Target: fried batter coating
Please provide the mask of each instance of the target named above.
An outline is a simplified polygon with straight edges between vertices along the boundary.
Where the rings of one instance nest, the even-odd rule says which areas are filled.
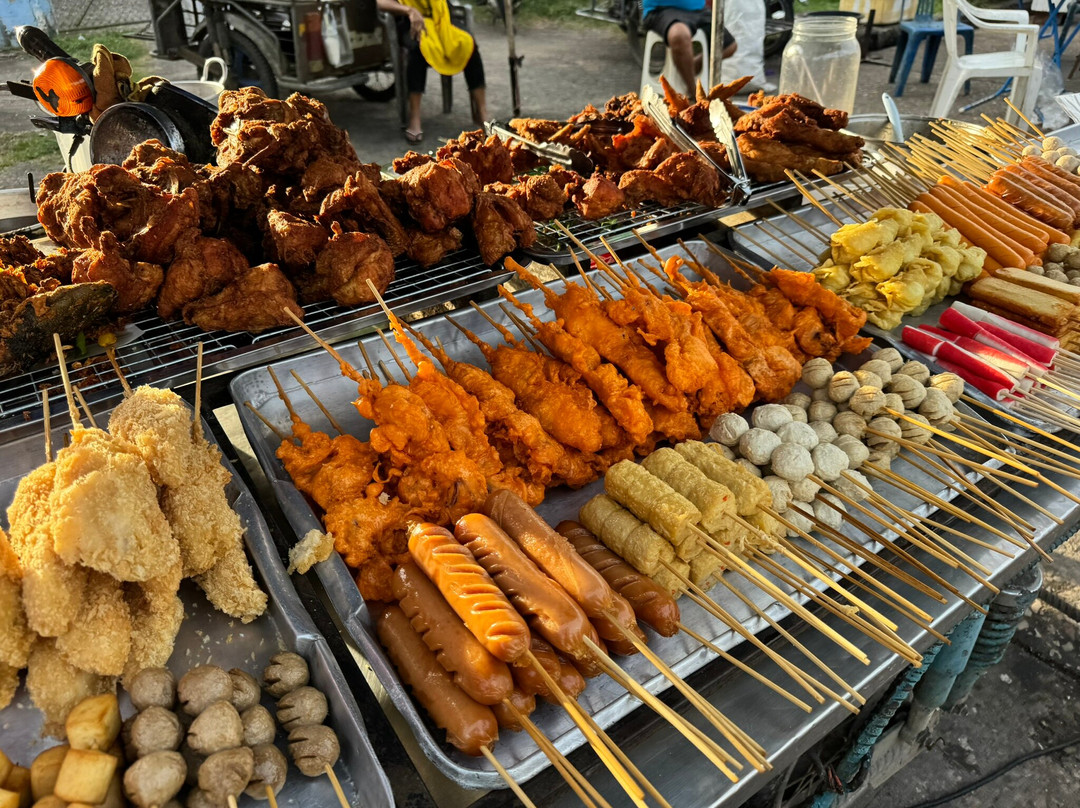
[[[238,537],[209,571],[197,577],[196,581],[214,607],[247,624],[258,617],[266,610],[267,596],[256,582],[244,548],[243,540]]]
[[[409,258],[415,261],[423,267],[430,267],[442,260],[448,252],[458,249],[462,243],[463,234],[459,229],[452,227],[447,230],[437,233],[429,234],[414,228],[407,228],[407,234],[408,246],[406,251]]]
[[[367,283],[369,279],[381,295],[395,277],[395,267],[393,253],[382,238],[373,234],[357,232],[342,232],[339,224],[333,223],[334,234],[320,252],[316,261],[316,274],[325,279],[331,296],[340,305],[356,305],[374,302],[375,297]]]
[[[510,198],[487,192],[481,192],[476,198],[476,204],[472,219],[472,224],[481,257],[486,265],[491,266],[502,257],[520,246],[527,247],[535,243],[536,235],[532,219]]]
[[[176,638],[184,618],[184,606],[177,594],[181,579],[181,569],[178,563],[174,568],[157,577],[141,583],[130,583],[125,585],[125,597],[131,616],[130,650],[123,674],[125,685],[144,668],[164,666],[171,656]]]
[[[4,532],[0,528],[0,664],[7,665],[19,669],[25,666],[34,637],[27,627],[25,612],[22,604],[21,589],[22,570],[19,561],[11,547]]]
[[[266,222],[267,226],[264,244],[268,256],[283,266],[302,268],[314,264],[317,254],[329,238],[329,232],[321,225],[284,211],[270,210],[267,215]]]
[[[88,575],[81,609],[67,632],[56,639],[56,649],[68,663],[84,671],[104,676],[119,676],[124,670],[130,652],[132,623],[128,608],[123,596],[123,585],[110,575],[92,571]]]
[[[75,705],[87,698],[115,690],[115,679],[86,672],[74,667],[65,660],[57,649],[54,640],[39,638],[31,650],[26,678],[27,690],[34,705],[43,712],[46,720],[46,731],[50,734],[63,736],[63,721]]]
[[[207,572],[243,531],[239,518],[222,494],[220,486],[214,491],[211,486],[199,483],[168,487],[162,494],[161,503],[164,512],[180,545],[184,577],[191,577]]]
[[[158,314],[165,319],[170,319],[178,315],[185,304],[217,292],[244,272],[249,266],[248,261],[231,240],[204,237],[195,229],[184,234],[178,242],[174,259],[167,269],[158,296]]]
[[[479,182],[473,170],[459,160],[447,159],[438,162],[428,163],[410,169],[397,182],[403,188],[404,198],[410,214],[425,232],[433,233],[445,230],[451,224],[469,214],[479,189]]]
[[[206,330],[245,331],[258,333],[273,327],[293,324],[293,320],[283,312],[286,307],[301,318],[304,312],[296,302],[296,290],[275,263],[268,263],[252,267],[216,294],[188,304],[183,309],[184,321]]]
[[[347,179],[342,187],[324,198],[319,211],[318,221],[325,226],[339,224],[346,230],[370,230],[376,232],[386,243],[395,257],[406,250],[406,235],[405,228],[382,197],[377,186],[361,171]]]
[[[0,662],[0,710],[4,709],[11,703],[18,688],[19,682],[19,668],[11,666],[3,662]]]
[[[57,454],[55,486],[49,500],[54,548],[61,559],[70,564],[79,563],[125,581],[144,581],[179,561],[179,547],[159,506],[157,491],[146,465],[135,447],[100,430],[75,428],[70,445]]]
[[[164,274],[161,266],[143,261],[131,261],[125,257],[115,234],[108,232],[102,234],[97,245],[85,251],[73,262],[72,280],[76,283],[96,281],[104,281],[113,286],[118,296],[112,310],[119,313],[134,312],[144,307],[151,301],[162,285]]]
[[[617,184],[602,174],[597,172],[585,182],[580,191],[574,194],[574,202],[583,217],[592,220],[603,219],[622,209],[626,201],[626,194]]]
[[[510,183],[514,175],[511,153],[498,135],[493,134],[485,139],[482,130],[464,132],[456,139],[450,141],[436,152],[436,159],[456,158],[467,164],[473,169],[482,185],[499,182]]]

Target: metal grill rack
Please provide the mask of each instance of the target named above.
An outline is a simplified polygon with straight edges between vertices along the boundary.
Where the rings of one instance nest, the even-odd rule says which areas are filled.
[[[194,380],[198,342],[203,341],[205,378],[248,368],[261,363],[311,349],[311,339],[297,327],[276,328],[257,335],[246,333],[206,332],[182,322],[162,320],[152,308],[141,311],[120,330],[116,350],[119,364],[130,385],[152,384],[169,387],[187,384]],[[396,277],[384,295],[389,305],[396,309],[416,310],[495,286],[509,275],[501,266],[487,268],[473,249],[461,249],[449,255],[441,264],[425,269],[412,262],[399,263]],[[41,389],[47,387],[52,402],[62,401],[64,396],[58,365],[54,361],[30,371],[0,380],[0,432],[37,424],[42,420]],[[322,337],[330,341],[351,338],[385,318],[376,304],[359,307],[342,307],[331,301],[304,306],[306,324]],[[89,404],[99,404],[121,396],[122,387],[105,356],[99,349],[92,356],[81,359],[69,351],[71,381],[80,388]],[[64,408],[53,404],[53,412]]]

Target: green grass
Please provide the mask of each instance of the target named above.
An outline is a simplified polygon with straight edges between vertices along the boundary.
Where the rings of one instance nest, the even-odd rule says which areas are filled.
[[[122,31],[112,30],[102,30],[83,34],[70,32],[58,35],[55,40],[58,45],[81,62],[90,61],[93,45],[100,43],[113,52],[127,57],[133,64],[149,55],[149,48],[146,42],[125,37]]]
[[[49,156],[54,157],[59,163],[59,153],[56,138],[50,133],[34,131],[14,134],[7,136],[3,146],[0,150],[0,169],[24,162],[33,162]]]

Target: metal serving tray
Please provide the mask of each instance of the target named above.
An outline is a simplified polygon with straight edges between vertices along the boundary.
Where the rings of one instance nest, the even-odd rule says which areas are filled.
[[[194,382],[197,344],[204,343],[204,379],[233,372],[306,350],[310,339],[296,326],[274,328],[257,335],[241,332],[205,331],[178,321],[164,321],[150,307],[135,314],[118,332],[117,359],[131,385],[150,384],[173,387]],[[411,261],[398,260],[395,280],[389,286],[384,297],[393,304],[413,311],[494,285],[507,276],[500,266],[487,268],[473,249],[459,249],[435,266],[425,269]],[[0,432],[41,421],[41,388],[48,388],[51,397],[62,398],[63,392],[57,364],[52,361],[20,374],[0,378]],[[306,324],[326,339],[333,340],[354,337],[383,318],[377,304],[343,308],[330,300],[304,306]],[[86,357],[69,350],[67,359],[80,365],[72,370],[72,378],[92,405],[118,400],[123,391],[103,352],[94,344]]]
[[[186,613],[169,665],[177,677],[195,665],[213,663],[225,668],[240,667],[258,678],[271,656],[281,650],[294,650],[309,662],[312,684],[327,694],[330,710],[328,721],[341,740],[341,757],[334,769],[350,804],[358,808],[393,808],[393,800],[389,782],[373,751],[356,702],[329,647],[306,612],[285,570],[263,517],[253,497],[226,459],[222,461],[234,475],[225,492],[245,526],[245,541],[257,578],[270,597],[266,614],[246,625],[215,610],[192,581],[184,581],[181,591]],[[42,737],[43,718],[21,686],[13,703],[0,712],[0,748],[17,763],[27,766],[39,752],[57,743],[56,739]],[[40,434],[5,444],[0,479],[0,520],[6,528],[6,510],[22,477],[44,460],[43,438]],[[277,798],[280,805],[305,806],[338,804],[328,777],[307,778],[290,765],[287,782]],[[67,425],[53,428],[53,445],[62,447]],[[120,706],[125,717],[134,712],[125,693]],[[277,744],[288,755],[283,732],[278,731]],[[273,711],[273,701],[264,695],[263,704]],[[255,801],[244,796],[239,804],[256,805]],[[104,412],[97,412],[99,423],[108,417]],[[204,424],[204,434],[213,437]]]
[[[315,568],[345,626],[373,668],[392,701],[410,725],[424,751],[448,778],[468,788],[503,788],[503,782],[484,760],[469,757],[443,743],[441,734],[416,708],[375,638],[370,616],[343,561],[337,555]],[[244,405],[249,401],[272,422],[287,430],[288,416],[267,371],[251,370],[234,379],[230,387],[248,438],[297,536],[321,526],[309,502],[295,487],[274,454],[280,442]],[[360,418],[351,404],[356,395],[355,385],[342,377],[335,360],[320,351],[274,364],[274,368],[299,415],[316,429],[333,431],[328,422],[289,374],[295,369],[348,432],[363,438],[371,426]],[[580,701],[604,728],[636,709],[639,704],[609,678],[592,679]],[[494,752],[515,778],[524,781],[549,765],[547,760],[525,735],[504,733]],[[681,676],[700,668],[715,656],[684,634],[665,639],[650,633],[649,644]],[[537,510],[551,523],[576,518],[580,505],[603,488],[602,480],[576,491],[557,488]],[[427,336],[441,338],[454,359],[485,365],[478,349],[445,321],[432,319],[416,324]],[[562,712],[545,703],[533,718],[564,753],[583,744],[583,739]],[[681,603],[683,622],[722,648],[733,648],[741,639],[693,603]],[[627,671],[653,693],[671,686],[642,657],[619,659]],[[718,603],[756,634],[767,625],[723,588],[712,592]],[[782,619],[789,611],[733,572],[731,580],[774,619]],[[500,337],[477,313],[467,309],[454,314],[456,320],[494,344]],[[927,504],[895,488],[874,485],[894,503],[924,516],[932,510]],[[895,466],[900,473],[948,500],[956,494],[900,461]],[[363,344],[372,359],[393,367],[393,359],[378,339],[364,339]],[[723,261],[710,255],[701,241],[691,245],[723,278],[735,276]],[[356,345],[337,346],[346,360],[358,366],[364,361]],[[536,304],[541,316],[549,316],[538,293],[524,291],[520,297]],[[492,317],[506,321],[495,302],[483,305]],[[866,537],[852,532],[850,537],[865,544]],[[811,579],[811,585],[821,589],[825,584]],[[802,578],[808,577],[800,569],[792,568]],[[593,282],[604,283],[598,275]],[[834,546],[841,555],[849,554]]]

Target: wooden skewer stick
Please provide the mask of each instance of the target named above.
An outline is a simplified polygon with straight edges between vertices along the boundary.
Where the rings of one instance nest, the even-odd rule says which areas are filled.
[[[480,751],[491,764],[526,808],[537,808],[533,802],[522,789],[515,779],[511,776],[497,759],[489,747],[481,747]],[[343,807],[348,808],[347,803],[343,803]]]
[[[839,227],[845,224],[824,207],[823,201],[819,200],[815,197],[814,192],[819,190],[809,179],[799,172],[786,168],[785,173],[807,200]],[[852,219],[857,221],[858,217],[846,208],[833,197],[828,199]]]
[[[916,424],[938,436],[970,450],[988,456],[1022,472],[1036,476],[1036,472],[1010,455],[981,447],[967,440],[934,426],[915,420],[906,414],[887,407],[885,412],[894,417]]]
[[[44,435],[46,462],[52,462],[51,412],[50,411],[48,387],[42,389],[43,420],[44,424]]]
[[[781,243],[785,241],[788,248],[811,267],[816,267],[819,262],[818,256],[804,246],[796,237],[794,233],[789,234],[785,233],[766,219],[760,219],[754,222],[754,226],[764,231],[775,240],[779,239]]]
[[[755,239],[747,232],[748,228],[744,228],[739,231],[740,236],[749,241],[763,253],[774,261],[776,265],[781,266],[785,264],[784,260],[777,254],[760,242]]]
[[[1060,462],[1032,448],[1016,444],[1010,441],[998,440],[1000,442],[1013,447],[1018,454],[1023,454],[1026,462],[1037,468],[1044,469],[1074,479],[1080,479],[1080,473]],[[963,432],[976,441],[987,446],[992,446],[991,440],[988,440],[988,434],[984,432],[977,432],[966,424],[957,424],[958,430]]]
[[[106,349],[106,355],[115,373],[120,381],[123,388],[125,397],[132,395],[132,390],[128,382],[119,365],[115,348],[110,347]]]
[[[1017,107],[1013,103],[1007,96],[1005,102],[1010,109],[1018,115],[1031,129],[1039,138],[1045,138],[1045,134]]]
[[[605,745],[586,719],[586,714],[562,689],[530,651],[526,651],[525,659],[539,674],[550,692],[577,726],[591,747],[633,802],[641,808],[646,808],[644,801],[645,792],[638,785],[619,761],[615,758],[614,750]]]
[[[54,346],[56,353],[63,384],[68,405],[69,416],[72,422],[72,427],[82,427],[74,397],[68,373],[62,345],[59,334],[54,332]]]
[[[780,589],[766,579],[749,564],[707,534],[699,533],[706,543],[705,550],[715,554],[725,561],[729,569],[734,569],[764,590],[792,612],[799,615],[802,619],[827,636],[856,659],[865,664],[869,665],[869,659],[864,652],[834,630]]]
[[[378,335],[402,373],[404,377],[407,381],[411,381],[411,375],[408,368],[403,362],[392,343],[382,329],[376,328],[375,330]]]
[[[560,773],[587,808],[611,808],[610,804],[604,799],[590,782],[586,779],[539,729],[532,720],[507,699],[502,703],[510,712]]]
[[[1046,446],[1028,437],[1003,431],[982,420],[961,414],[961,419],[969,430],[979,433],[992,440],[996,440],[1006,445],[1011,445],[1019,451],[1033,454],[1050,462],[1052,455],[1058,465],[1067,467],[1067,463],[1076,463],[1076,457],[1080,455],[1080,447],[1075,447],[1073,454],[1068,454],[1053,447]],[[1068,445],[1069,441],[1061,441]]]
[[[203,365],[203,342],[200,340],[197,345],[195,390],[195,397],[193,417],[193,438],[196,442],[200,442],[203,436],[202,431],[201,412]]]
[[[499,303],[500,308],[521,332],[523,336],[536,353],[545,353],[544,347],[537,339],[534,334],[530,329],[528,324],[523,321],[513,310],[504,303]]]
[[[231,794],[227,794],[227,805],[231,808],[237,808],[237,804],[236,797]]]
[[[336,349],[320,337],[309,327],[289,308],[285,307],[284,309],[288,316],[311,337],[316,341],[316,343],[334,358],[339,364],[342,373],[353,380],[359,381],[364,379],[360,373],[349,363],[344,359]]]
[[[322,401],[315,395],[313,390],[309,386],[299,375],[294,369],[289,372],[308,396],[316,405],[320,410],[334,429],[340,434],[345,434],[344,430]]]
[[[250,401],[245,401],[244,404],[264,425],[282,441],[291,440],[291,436],[286,434],[267,419],[258,409],[254,407]]]
[[[278,808],[278,804],[276,798],[276,796],[272,788],[268,784],[265,786],[267,802],[268,801],[271,808]]]
[[[815,167],[812,171],[812,173],[832,187],[838,190],[846,197],[872,215],[876,209],[867,203],[860,197],[856,195],[849,189],[841,185],[825,174]]]
[[[92,428],[97,428],[97,424],[95,419],[81,390],[78,386],[74,386],[73,391],[78,403],[81,407],[87,418]]]
[[[345,796],[339,781],[331,766],[324,764],[324,771],[330,780],[339,802],[342,808],[351,808],[348,801]]]
[[[519,348],[522,347],[520,341],[516,339],[511,331],[500,323],[495,320],[474,301],[469,301],[470,307],[475,311],[493,327],[503,338],[509,345]]]
[[[860,705],[867,703],[864,697],[788,631],[749,598],[722,575],[718,581],[750,609],[764,620],[773,629],[799,651],[835,683],[849,694]],[[854,714],[859,712],[858,707],[823,686],[821,691]],[[810,679],[817,684],[816,680]]]
[[[766,201],[772,208],[794,221],[805,229],[809,233],[817,237],[826,246],[830,244],[830,236],[798,214],[792,211],[787,210],[771,199]]]

